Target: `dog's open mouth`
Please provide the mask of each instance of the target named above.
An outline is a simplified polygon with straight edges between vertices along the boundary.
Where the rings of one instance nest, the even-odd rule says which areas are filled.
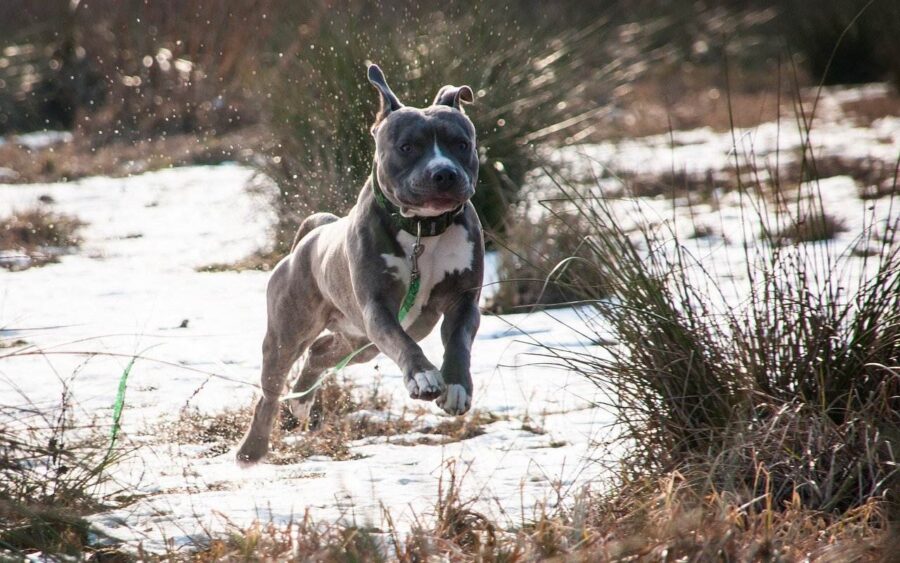
[[[405,216],[436,216],[456,209],[465,203],[468,198],[464,198],[440,195],[429,197],[416,202],[401,202],[401,213]]]

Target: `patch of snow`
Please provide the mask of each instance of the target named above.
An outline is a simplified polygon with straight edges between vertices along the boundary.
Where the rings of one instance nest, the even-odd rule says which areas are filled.
[[[809,143],[817,157],[838,156],[849,158],[870,158],[892,163],[896,161],[900,139],[900,117],[884,117],[875,121],[871,127],[860,127],[841,122],[817,121],[808,135],[789,122],[770,122],[732,132],[718,132],[705,128],[620,141],[578,146],[560,153],[562,160],[574,166],[581,162],[594,162],[616,173],[660,175],[673,172],[700,175],[712,170],[722,170],[739,165],[743,167],[751,165],[758,170],[774,169],[796,161],[804,144]],[[591,174],[581,164],[581,172],[585,177]]]
[[[36,194],[51,194],[57,208],[89,222],[82,251],[48,266],[0,276],[0,336],[16,334],[44,350],[42,355],[7,357],[0,363],[0,397],[14,405],[26,400],[45,408],[57,403],[63,386],[72,390],[76,420],[108,427],[113,398],[124,368],[139,354],[129,379],[123,433],[137,447],[135,455],[118,466],[116,476],[139,500],[90,518],[103,533],[149,550],[163,550],[166,537],[178,547],[209,531],[224,531],[227,521],[243,527],[256,520],[286,523],[309,509],[313,517],[385,527],[383,506],[402,530],[430,515],[449,459],[463,476],[462,498],[478,498],[475,508],[511,526],[528,519],[538,502],[555,502],[559,495],[602,482],[604,467],[593,460],[616,460],[622,453],[602,447],[615,432],[612,413],[596,405],[610,403],[608,394],[574,372],[547,367],[543,345],[605,355],[585,334],[607,334],[609,329],[585,310],[567,309],[508,316],[485,316],[473,347],[474,411],[487,411],[499,417],[480,436],[444,444],[422,426],[408,435],[364,438],[349,445],[356,457],[342,462],[319,456],[288,465],[262,464],[245,471],[235,466],[231,452],[208,458],[209,447],[159,442],[159,424],[174,421],[185,405],[208,414],[249,405],[255,399],[265,321],[265,272],[197,273],[198,266],[236,260],[266,243],[273,216],[244,187],[253,172],[237,165],[175,169],[126,179],[92,178],[76,182],[35,186],[0,186],[0,213],[33,202]],[[561,150],[558,159],[587,176],[603,167],[618,173],[719,172],[738,164],[766,168],[795,160],[807,138],[783,121],[723,134],[704,129]],[[719,190],[712,200],[623,199],[613,204],[624,228],[642,216],[675,232],[702,271],[690,271],[709,286],[708,296],[723,309],[741,301],[749,284],[744,247],[754,248],[761,231],[753,209],[767,204],[751,193]],[[900,151],[900,117],[884,117],[865,129],[842,120],[818,120],[809,138],[817,155],[873,158],[894,164]],[[824,210],[849,227],[832,242],[811,244],[846,249],[864,227],[883,224],[890,210],[884,201],[861,201],[853,178],[838,175],[804,186],[821,194]],[[363,389],[377,387],[388,395],[393,409],[422,405],[409,399],[399,368],[381,356],[368,363],[347,368],[344,373]],[[422,342],[424,352],[439,364],[443,349],[437,331]],[[422,424],[437,424],[446,417],[430,402]],[[496,254],[488,253],[487,285],[498,280]],[[711,232],[691,238],[698,223]],[[391,413],[360,412],[355,416],[386,417]]]
[[[73,136],[71,132],[67,131],[60,131],[49,130],[45,131],[38,131],[10,136],[6,141],[16,144],[21,145],[33,150],[44,148],[58,144],[71,142]],[[0,144],[3,144],[4,139],[0,139]]]
[[[473,348],[474,410],[489,411],[509,420],[488,425],[485,434],[457,443],[404,445],[396,438],[370,438],[350,445],[359,459],[336,461],[322,457],[282,466],[264,464],[248,471],[237,468],[231,453],[209,458],[207,446],[158,443],[160,423],[175,421],[184,406],[209,414],[250,405],[256,396],[265,323],[265,291],[268,275],[260,272],[199,273],[197,267],[236,260],[266,244],[274,219],[264,202],[244,188],[254,172],[238,165],[172,169],[123,179],[89,178],[74,182],[38,185],[0,185],[0,214],[33,202],[38,194],[50,195],[55,209],[86,221],[83,249],[55,264],[0,276],[0,336],[17,330],[43,354],[8,356],[0,363],[0,395],[10,404],[57,405],[63,387],[71,390],[75,420],[108,429],[115,393],[124,370],[134,356],[139,356],[128,379],[122,438],[136,445],[135,456],[116,467],[116,480],[140,500],[90,518],[102,532],[151,550],[163,550],[165,537],[182,546],[207,530],[223,531],[227,520],[241,526],[268,517],[282,523],[310,508],[315,518],[338,520],[350,516],[382,526],[382,504],[404,528],[433,508],[445,462],[453,458],[466,473],[463,494],[479,498],[479,508],[505,521],[518,522],[539,502],[556,497],[554,486],[576,488],[595,481],[603,471],[591,460],[616,453],[598,452],[594,444],[608,433],[613,416],[594,405],[608,400],[597,387],[574,373],[539,366],[541,344],[595,348],[577,331],[582,315],[571,310],[501,317],[485,317]],[[426,406],[429,424],[446,419],[437,405],[409,400],[399,368],[382,356],[366,364],[347,368],[344,373],[364,389],[377,385],[390,398],[393,408]],[[438,330],[422,343],[427,356],[439,365],[443,350]],[[521,419],[536,420],[547,433],[539,435],[521,430]]]

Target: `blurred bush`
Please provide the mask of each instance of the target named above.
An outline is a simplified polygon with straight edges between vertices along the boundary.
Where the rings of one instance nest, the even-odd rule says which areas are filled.
[[[130,140],[179,132],[219,133],[256,120],[272,93],[277,105],[288,107],[290,101],[270,86],[287,88],[267,75],[275,67],[277,78],[300,78],[283,72],[320,71],[317,94],[328,95],[320,80],[341,71],[314,65],[340,63],[356,69],[362,58],[379,59],[398,86],[424,99],[424,88],[449,80],[470,82],[484,90],[483,104],[514,117],[527,109],[502,107],[498,85],[538,100],[546,116],[527,124],[525,134],[574,115],[578,104],[556,110],[551,96],[584,97],[585,91],[617,72],[631,73],[625,82],[634,82],[634,57],[641,54],[644,67],[663,61],[662,83],[696,65],[720,68],[726,56],[731,66],[766,70],[785,49],[803,54],[802,60],[816,81],[826,73],[825,83],[851,83],[891,78],[900,85],[900,4],[886,0],[824,0],[820,2],[757,0],[591,1],[557,0],[551,9],[538,0],[472,3],[434,0],[374,3],[357,0],[198,0],[188,3],[171,0],[56,0],[52,1],[6,0],[0,3],[0,134],[52,128],[81,130],[95,145],[119,138]],[[585,96],[599,104],[611,101],[601,92]],[[507,169],[505,174],[513,180],[519,172]],[[564,72],[578,76],[568,84]],[[515,132],[509,129],[500,136],[512,138]],[[271,115],[284,117],[277,107]],[[601,16],[608,24],[595,24]]]
[[[135,140],[181,133],[218,134],[256,120],[259,110],[255,92],[249,87],[256,74],[257,57],[268,36],[272,0],[238,0],[224,5],[214,0],[198,0],[187,5],[177,0],[103,0],[35,3],[28,0],[5,0],[0,23],[0,133],[51,128],[72,129],[97,146],[116,139]]]
[[[77,140],[93,148],[116,141],[157,140],[179,132],[197,136],[200,143],[261,120],[271,136],[260,168],[280,186],[278,242],[289,243],[297,222],[311,210],[346,211],[368,173],[373,145],[368,132],[378,101],[363,72],[366,60],[379,62],[404,103],[427,106],[440,85],[469,83],[477,93],[476,105],[468,110],[480,134],[481,178],[475,202],[485,225],[500,232],[528,171],[543,165],[542,148],[636,131],[626,123],[637,113],[647,117],[648,96],[678,126],[687,126],[670,104],[682,93],[707,88],[773,88],[771,69],[785,46],[801,50],[815,80],[831,62],[827,82],[870,80],[892,75],[898,80],[900,6],[877,0],[856,20],[865,0],[826,0],[820,3],[761,0],[591,1],[559,0],[551,6],[538,0],[511,0],[502,3],[429,0],[373,3],[360,0],[195,0],[109,0],[41,2],[6,0],[0,3],[0,133],[46,129],[74,129]],[[748,75],[736,83],[721,72],[726,62],[733,76]]]
[[[800,0],[788,0],[783,7],[781,20],[783,35],[789,46],[799,50],[804,56],[806,66],[816,80],[822,80],[824,84],[852,84],[870,82],[889,79],[900,88],[900,3],[889,0],[822,0],[815,2]]]
[[[357,0],[323,3],[288,16],[282,37],[288,37],[268,89],[271,99],[267,121],[277,140],[268,153],[263,170],[279,184],[280,242],[289,245],[298,220],[313,210],[346,211],[353,202],[371,167],[374,146],[369,130],[379,103],[375,91],[365,78],[365,61],[380,63],[393,89],[407,106],[428,106],[439,88],[446,84],[469,84],[476,93],[476,103],[467,110],[476,126],[481,163],[479,184],[474,201],[485,226],[502,230],[505,217],[527,173],[541,162],[537,148],[544,142],[574,140],[599,112],[600,101],[638,70],[641,34],[621,35],[605,20],[582,16],[563,25],[533,17],[526,22],[515,1],[504,5],[430,1],[376,6]],[[608,60],[607,66],[590,64],[599,57]]]
[[[715,257],[682,240],[672,225],[659,222],[658,209],[632,201],[620,201],[560,180],[558,184],[574,218],[587,231],[567,272],[566,287],[592,309],[583,316],[588,332],[605,350],[545,346],[545,352],[566,370],[573,370],[611,392],[628,453],[622,466],[628,483],[657,478],[670,470],[690,475],[709,490],[749,499],[746,505],[764,508],[758,501],[771,495],[768,507],[788,511],[792,507],[846,514],[883,498],[896,511],[899,479],[896,445],[900,428],[900,289],[900,247],[892,235],[884,238],[864,262],[827,244],[802,244],[824,238],[820,232],[783,244],[784,227],[811,222],[804,205],[767,211],[757,202],[740,202],[740,216],[759,224],[764,231],[754,244],[744,245],[742,263],[733,271],[719,271]],[[814,181],[797,190],[812,209],[822,209]],[[775,198],[795,197],[795,188],[774,184]],[[735,271],[743,271],[747,279],[726,289]],[[761,185],[749,185],[746,193],[762,195]],[[885,223],[896,227],[899,217],[891,212]],[[861,240],[871,235],[867,225],[859,233]],[[896,210],[892,196],[884,206]]]
[[[588,281],[584,276],[571,276],[575,263],[591,258],[585,241],[592,235],[594,226],[584,221],[563,202],[548,198],[539,202],[528,198],[518,204],[513,211],[516,221],[509,223],[504,233],[491,235],[498,251],[496,256],[499,279],[494,290],[486,301],[484,309],[491,314],[503,314],[524,312],[530,309],[569,304],[580,300],[584,294],[589,292],[594,295],[604,294],[604,278],[599,275]]]

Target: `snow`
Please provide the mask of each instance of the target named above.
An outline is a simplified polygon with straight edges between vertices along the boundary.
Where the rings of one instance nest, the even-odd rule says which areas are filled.
[[[58,144],[70,142],[73,137],[72,133],[68,131],[61,131],[48,130],[44,131],[38,131],[11,136],[9,141],[33,150],[39,149]],[[5,140],[0,137],[0,145],[4,144]]]
[[[602,322],[585,332],[587,310],[565,309],[519,315],[485,316],[473,348],[474,410],[497,415],[484,434],[458,442],[408,445],[424,436],[419,427],[406,436],[365,438],[350,445],[355,458],[340,462],[320,455],[287,465],[263,464],[244,471],[234,465],[231,452],[204,458],[202,446],[167,443],[156,435],[161,423],[175,420],[186,405],[208,414],[246,406],[255,398],[265,317],[266,272],[197,272],[203,265],[238,260],[266,243],[274,219],[259,191],[246,189],[254,173],[234,164],[166,170],[124,179],[96,178],[61,184],[0,186],[0,215],[35,203],[41,194],[53,196],[55,209],[87,220],[84,248],[55,264],[14,273],[0,272],[0,339],[25,339],[45,354],[0,358],[0,394],[5,402],[56,405],[64,385],[72,391],[78,420],[108,426],[113,398],[122,372],[134,356],[139,356],[129,380],[123,435],[136,449],[116,470],[116,479],[138,500],[91,517],[94,527],[108,535],[152,551],[191,543],[191,539],[258,520],[285,523],[309,510],[317,520],[349,520],[386,529],[385,510],[401,530],[430,515],[450,459],[463,475],[462,498],[477,498],[475,508],[512,527],[531,517],[539,503],[551,503],[584,486],[604,487],[607,467],[623,454],[605,447],[614,434],[613,413],[596,405],[609,403],[607,394],[577,374],[547,366],[541,345],[603,354],[584,334],[603,329]],[[729,133],[704,129],[561,150],[557,157],[585,175],[607,169],[619,173],[721,173],[738,162],[763,167],[789,164],[807,138],[785,120]],[[676,231],[699,265],[716,277],[710,292],[725,307],[742,300],[748,285],[745,248],[761,237],[753,209],[766,203],[754,194],[718,191],[714,200],[692,202],[657,199],[622,200],[614,205],[624,224],[640,215]],[[900,149],[900,117],[883,117],[866,129],[841,118],[817,120],[810,138],[816,154],[871,158],[895,166]],[[858,243],[856,237],[867,227],[873,240],[891,212],[888,200],[860,201],[857,182],[849,176],[834,176],[803,188],[820,194],[825,212],[843,221],[848,230],[824,246],[837,253]],[[392,413],[421,404],[408,399],[398,368],[382,356],[366,364],[347,368],[345,374],[363,390],[377,387],[390,396]],[[878,87],[869,92],[842,90],[822,99],[826,111],[834,101],[879,94]],[[443,351],[437,332],[422,343],[431,361],[439,362]],[[497,280],[497,256],[488,254],[485,298]],[[430,425],[446,418],[434,404],[425,404]],[[711,236],[689,239],[696,223],[710,227]],[[525,421],[543,428],[543,434],[522,428]],[[791,205],[809,205],[803,197]]]
[[[859,127],[844,121],[816,121],[808,135],[792,121],[770,122],[751,128],[737,129],[733,132],[717,132],[709,128],[703,128],[635,139],[578,147],[575,153],[618,173],[664,174],[675,171],[696,175],[727,169],[738,163],[744,166],[751,162],[758,171],[796,161],[804,144],[810,146],[817,157],[836,156],[847,158],[870,158],[893,163],[897,157],[897,147],[900,143],[900,117],[884,117],[873,122],[871,127]]]
[[[56,405],[64,387],[71,391],[76,420],[108,428],[118,380],[134,355],[139,357],[129,377],[122,436],[137,450],[115,470],[116,483],[138,498],[137,502],[91,517],[96,528],[110,536],[152,550],[164,550],[167,538],[182,546],[205,531],[222,531],[228,522],[246,526],[259,519],[286,522],[310,509],[315,518],[334,521],[352,514],[358,521],[384,527],[382,506],[389,510],[397,525],[405,529],[433,508],[445,462],[454,458],[466,472],[463,493],[479,499],[479,507],[502,522],[518,522],[539,503],[556,497],[554,487],[576,488],[594,482],[603,471],[592,459],[603,456],[595,444],[608,437],[612,415],[593,404],[606,401],[597,387],[574,374],[538,365],[539,344],[590,347],[590,343],[574,329],[582,322],[577,310],[556,311],[557,321],[544,314],[485,317],[473,349],[474,409],[501,416],[483,435],[456,443],[401,445],[387,438],[368,438],[352,445],[357,459],[339,462],[318,456],[293,465],[262,465],[246,471],[235,467],[232,452],[207,459],[198,447],[163,443],[155,435],[162,422],[175,420],[186,405],[207,413],[248,406],[255,397],[264,327],[266,272],[200,273],[197,267],[236,260],[265,245],[273,219],[260,193],[246,189],[253,172],[237,165],[172,169],[123,179],[97,177],[61,184],[0,185],[0,215],[34,204],[40,195],[51,195],[55,209],[87,221],[84,248],[55,264],[13,273],[0,271],[0,338],[23,338],[44,353],[0,360],[0,395],[14,404]],[[344,373],[364,389],[376,385],[389,394],[394,408],[412,407],[397,367],[382,356],[367,364],[348,368]],[[440,362],[442,348],[437,330],[422,345],[431,360]],[[526,417],[543,427],[544,435],[521,430]],[[441,410],[429,402],[427,420],[444,420]],[[401,437],[413,444],[416,434]]]

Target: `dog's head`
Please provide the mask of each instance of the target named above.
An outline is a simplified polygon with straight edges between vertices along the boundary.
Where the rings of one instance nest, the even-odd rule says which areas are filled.
[[[376,141],[376,170],[378,183],[386,197],[399,208],[404,216],[436,216],[459,207],[474,195],[478,174],[475,127],[462,110],[461,103],[472,103],[474,98],[470,86],[445,86],[440,89],[430,107],[422,109],[403,106],[388,85],[380,68],[373,64],[368,67],[368,78],[381,94],[381,107],[371,131]]]

